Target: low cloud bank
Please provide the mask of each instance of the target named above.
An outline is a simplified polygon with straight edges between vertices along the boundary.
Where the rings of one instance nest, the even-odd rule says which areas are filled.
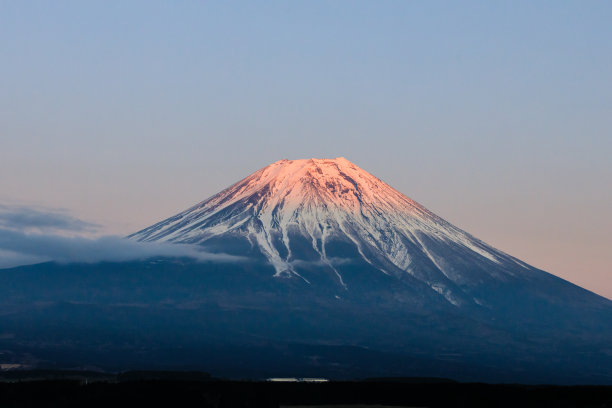
[[[85,222],[71,216],[53,211],[46,212],[42,210],[23,207],[11,207],[0,205],[0,268],[4,268],[47,261],[55,261],[65,263],[81,262],[92,263],[104,261],[117,262],[145,259],[155,257],[187,257],[201,261],[234,262],[243,260],[243,258],[226,254],[208,253],[201,246],[167,243],[145,243],[131,240],[118,236],[85,237],[79,236],[66,236],[66,233],[87,232],[98,227],[94,224]]]
[[[0,228],[0,267],[9,267],[18,265],[52,260],[65,263],[80,262],[92,263],[104,261],[118,262],[145,259],[155,257],[187,257],[202,261],[233,262],[241,261],[243,258],[226,254],[210,253],[195,245],[164,243],[146,243],[134,241],[117,236],[104,236],[96,238],[66,237],[57,235],[26,233]]]

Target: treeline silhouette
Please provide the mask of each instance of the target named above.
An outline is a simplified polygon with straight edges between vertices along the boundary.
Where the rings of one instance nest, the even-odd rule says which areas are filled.
[[[216,407],[261,407],[347,405],[361,406],[365,405],[425,407],[612,407],[612,386],[569,386],[460,383],[445,379],[431,378],[386,378],[357,381],[333,381],[322,383],[252,381],[234,381],[212,378],[209,374],[200,372],[136,371],[115,374],[74,371],[15,371],[0,373],[0,407],[107,407],[117,406]]]

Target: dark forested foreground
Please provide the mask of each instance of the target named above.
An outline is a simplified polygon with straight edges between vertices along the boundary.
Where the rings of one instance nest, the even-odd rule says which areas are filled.
[[[57,375],[50,371],[6,377],[0,383],[0,407],[106,407],[119,406],[214,407],[281,407],[285,406],[320,407],[379,407],[383,406],[414,407],[612,407],[612,386],[566,386],[502,385],[475,383],[458,383],[450,380],[436,379],[390,379],[355,381],[334,381],[325,383],[246,381],[229,381],[213,379],[202,373],[128,373],[117,376],[104,374],[70,372]]]

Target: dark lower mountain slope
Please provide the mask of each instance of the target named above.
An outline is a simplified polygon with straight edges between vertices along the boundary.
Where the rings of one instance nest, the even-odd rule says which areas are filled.
[[[366,291],[345,291],[342,297],[326,289],[328,284],[274,278],[272,265],[248,261],[237,264],[198,263],[187,259],[159,259],[140,262],[60,265],[51,263],[1,270],[0,364],[16,363],[40,367],[74,368],[97,367],[107,370],[146,369],[201,369],[216,375],[236,377],[311,376],[346,378],[381,376],[431,376],[480,381],[579,383],[612,383],[612,302],[545,273],[529,286],[520,281],[486,287],[486,294],[475,289],[489,306],[456,307],[440,297],[423,292],[412,282],[383,277]],[[343,273],[358,280],[367,272],[367,265],[344,265]]]

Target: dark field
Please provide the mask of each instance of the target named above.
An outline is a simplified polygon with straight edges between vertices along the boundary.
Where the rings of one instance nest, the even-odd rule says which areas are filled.
[[[60,373],[42,372],[26,374],[22,372],[10,375],[2,374],[3,380],[0,384],[0,407],[111,407],[117,406],[214,407],[323,407],[327,406],[340,407],[549,407],[612,407],[612,386],[546,386],[502,385],[471,383],[461,383],[440,379],[389,379],[358,381],[336,381],[324,383],[275,383],[260,381],[228,381],[210,378],[205,373],[128,373],[117,375],[71,372]]]

